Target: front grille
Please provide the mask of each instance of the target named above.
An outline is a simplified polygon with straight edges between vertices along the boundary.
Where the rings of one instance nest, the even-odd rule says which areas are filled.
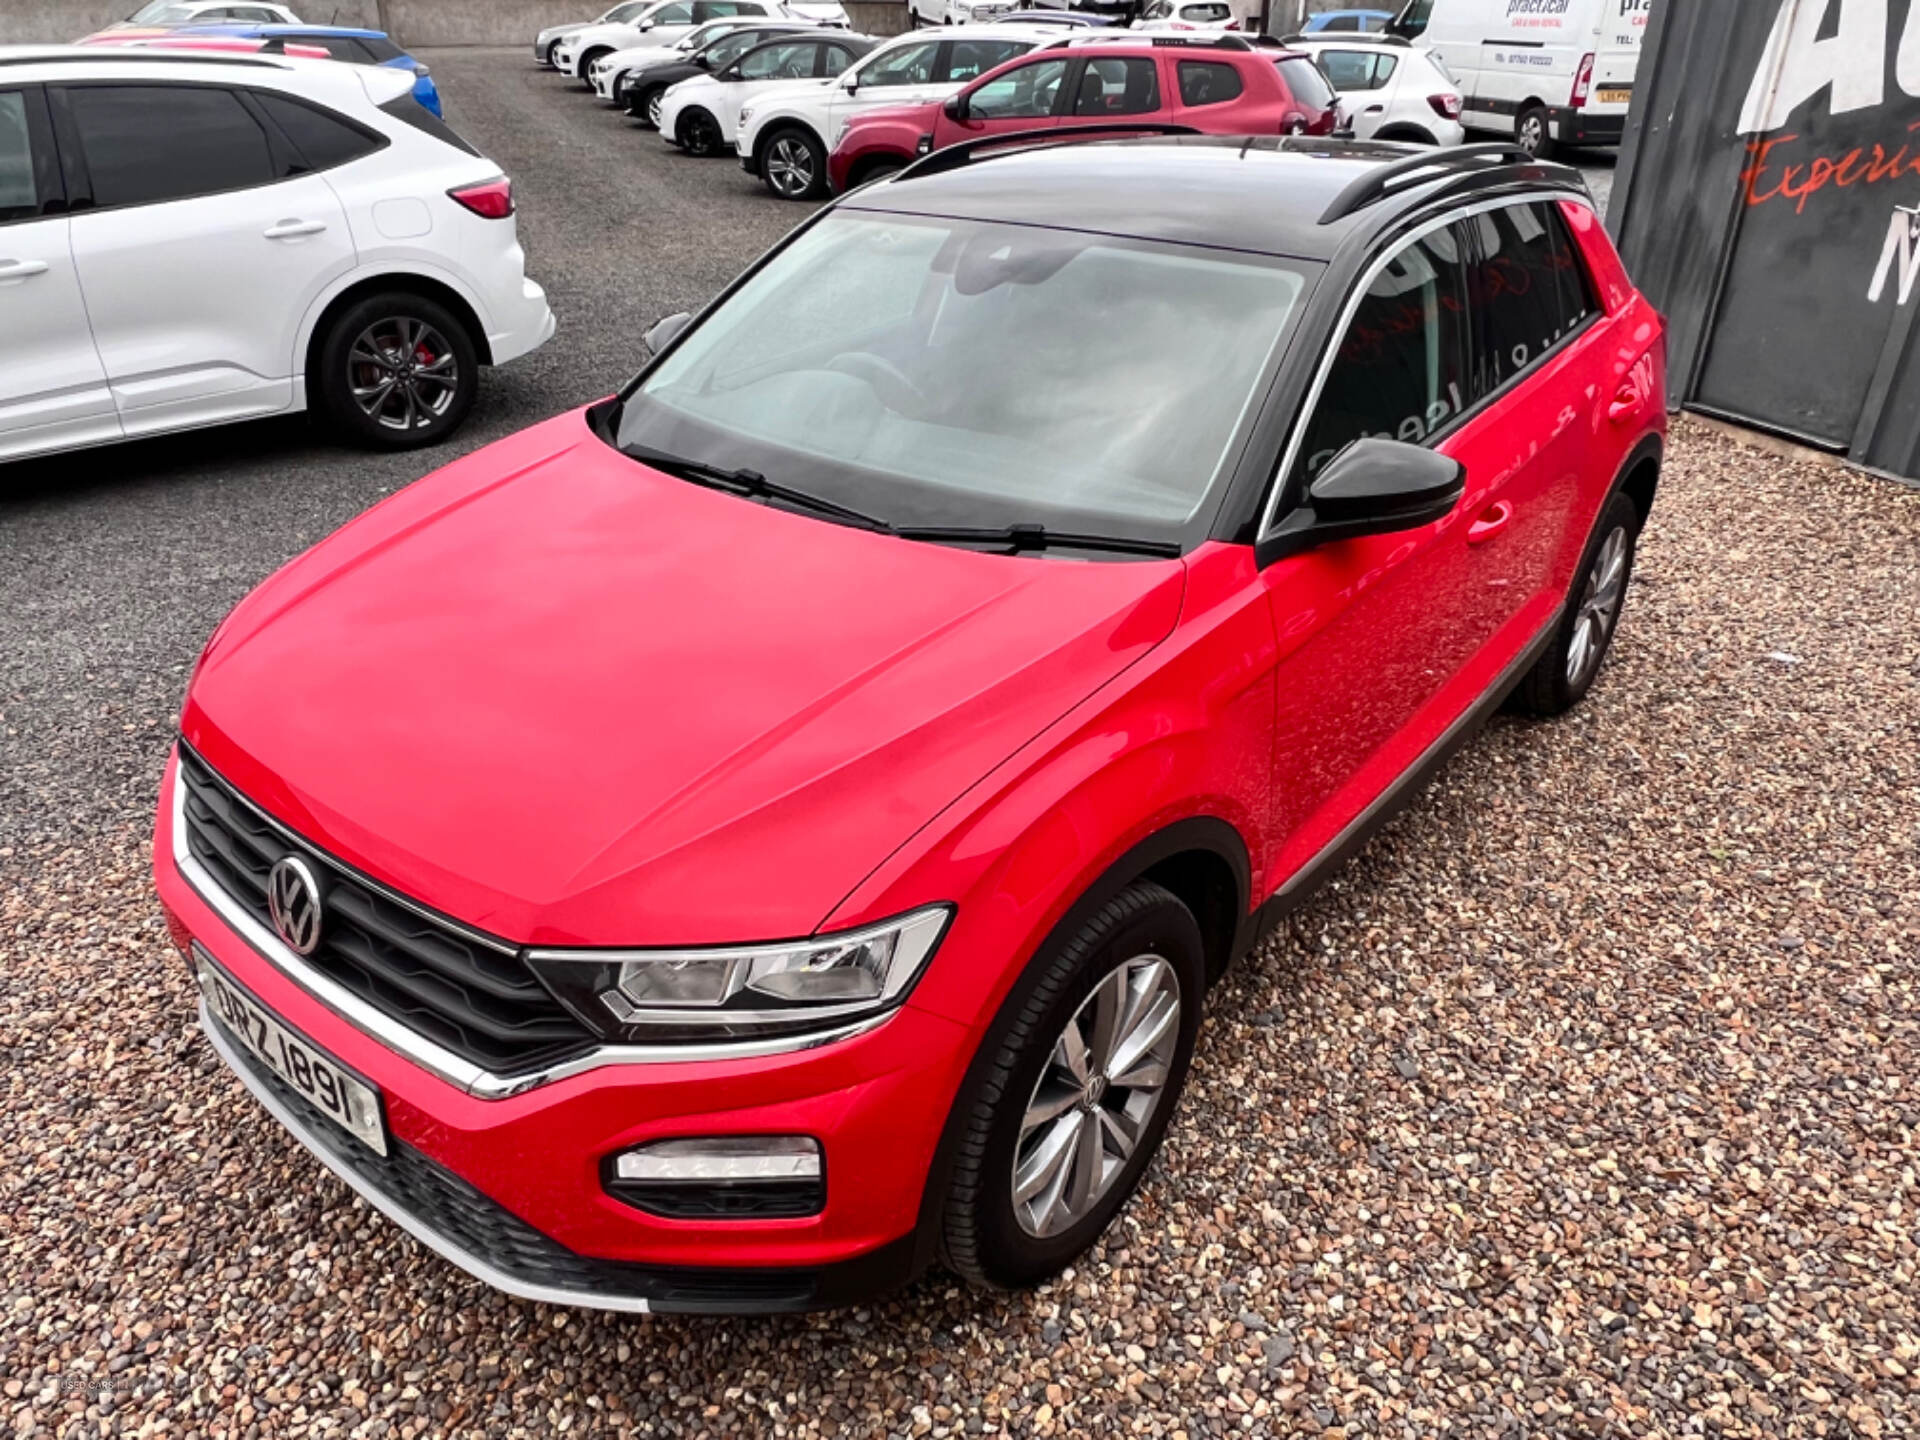
[[[223,1041],[227,1056],[255,1089],[266,1092],[294,1121],[300,1138],[337,1170],[350,1172],[394,1206],[460,1252],[483,1261],[521,1285],[566,1291],[580,1297],[645,1299],[654,1309],[747,1312],[805,1309],[833,1298],[820,1271],[803,1269],[738,1270],[649,1266],[583,1256],[555,1241],[425,1154],[390,1136],[387,1156],[381,1157],[345,1134],[286,1082],[237,1044]]]
[[[296,852],[314,866],[321,880],[325,918],[319,946],[303,961],[407,1027],[495,1074],[510,1074],[590,1050],[595,1038],[537,982],[512,946],[400,904],[354,871],[283,830],[244,800],[182,743],[180,765],[188,850],[225,894],[271,930],[266,894],[269,870],[280,858]]]

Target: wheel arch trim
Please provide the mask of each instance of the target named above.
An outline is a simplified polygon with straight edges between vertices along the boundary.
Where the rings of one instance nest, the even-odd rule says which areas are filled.
[[[346,304],[351,304],[353,294],[385,287],[411,289],[446,303],[435,291],[442,291],[459,303],[456,313],[473,323],[472,341],[482,366],[492,364],[487,309],[473,290],[450,272],[426,262],[412,261],[364,265],[339,277],[311,303],[296,334],[292,362],[294,375],[310,378],[325,321]]]

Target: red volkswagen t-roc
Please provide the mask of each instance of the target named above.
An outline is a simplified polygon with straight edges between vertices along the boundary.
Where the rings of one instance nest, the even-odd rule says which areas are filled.
[[[1072,1261],[1123,1205],[1172,1120],[1211,982],[1503,699],[1548,715],[1582,699],[1612,639],[1663,454],[1663,324],[1629,282],[1577,176],[1500,145],[1441,153],[1323,141],[1189,137],[948,149],[811,217],[700,313],[656,326],[647,365],[621,395],[492,445],[411,486],[282,569],[222,622],[195,668],[160,803],[155,866],[171,929],[196,973],[209,1040],[263,1105],[371,1203],[459,1266],[523,1297],[629,1309],[770,1310],[837,1304],[899,1283],[935,1258],[978,1283],[1025,1285]]]

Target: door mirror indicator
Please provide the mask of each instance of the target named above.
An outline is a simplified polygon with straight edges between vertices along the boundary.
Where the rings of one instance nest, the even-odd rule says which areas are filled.
[[[661,319],[643,335],[643,343],[651,355],[657,356],[688,326],[692,318],[688,312],[680,312]]]
[[[1444,519],[1453,510],[1465,488],[1466,469],[1457,461],[1424,447],[1382,438],[1362,438],[1338,452],[1309,487],[1306,499],[1256,544],[1256,562],[1263,567],[1284,558],[1338,540],[1417,529]]]

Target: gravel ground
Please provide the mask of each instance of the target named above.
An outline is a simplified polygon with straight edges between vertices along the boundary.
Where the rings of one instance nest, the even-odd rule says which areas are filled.
[[[608,1317],[521,1304],[463,1278],[353,1199],[249,1101],[193,1031],[191,990],[156,921],[144,849],[155,780],[186,663],[221,610],[274,564],[419,468],[346,455],[285,424],[131,448],[0,475],[0,1037],[6,1105],[0,1113],[0,1395],[13,1434],[528,1435],[620,1429],[671,1436],[862,1434],[1476,1436],[1920,1434],[1920,1100],[1914,962],[1920,936],[1920,497],[1890,484],[1757,451],[1682,425],[1617,649],[1587,706],[1555,725],[1499,720],[1437,784],[1216,994],[1193,1080],[1161,1162],[1100,1253],[1037,1294],[980,1297],[938,1275],[868,1311],[768,1321]],[[611,386],[629,362],[633,326],[704,296],[792,218],[729,169],[664,157],[512,54],[435,56],[456,119],[518,176],[536,273],[553,284],[564,331],[530,366],[496,377],[470,444]],[[722,223],[687,227],[702,194]]]

